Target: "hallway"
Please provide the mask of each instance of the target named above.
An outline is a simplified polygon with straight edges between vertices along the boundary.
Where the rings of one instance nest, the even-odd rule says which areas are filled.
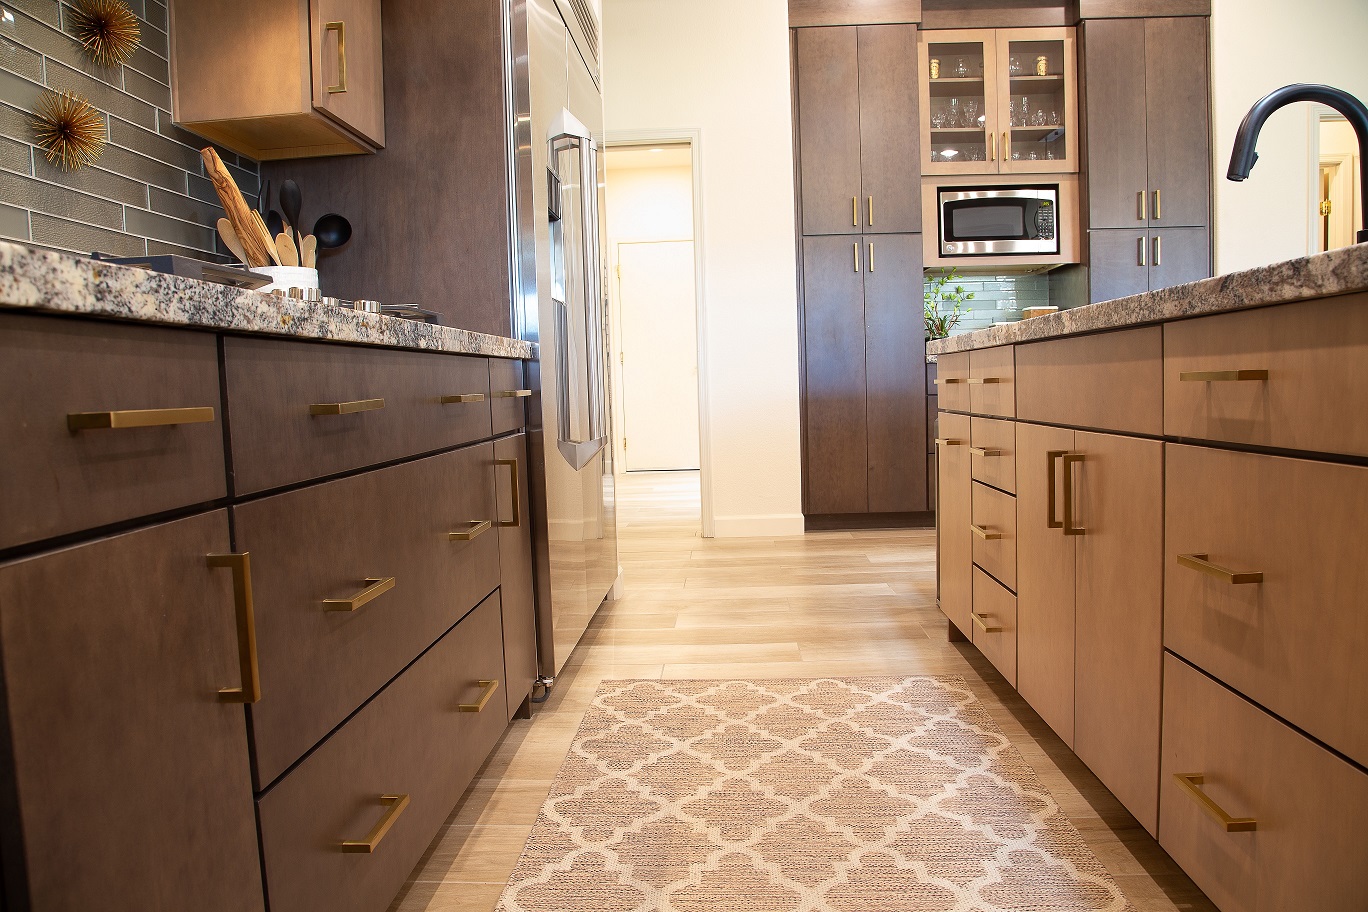
[[[1214,909],[1182,872],[970,644],[947,642],[947,622],[936,607],[934,530],[817,533],[784,539],[704,539],[698,536],[698,473],[631,473],[618,479],[619,536],[626,595],[603,606],[560,676],[549,700],[535,708],[535,722],[515,721],[391,912],[488,912],[494,908],[587,707],[602,679],[716,679],[931,674],[963,677],[1118,882],[1138,912]]]

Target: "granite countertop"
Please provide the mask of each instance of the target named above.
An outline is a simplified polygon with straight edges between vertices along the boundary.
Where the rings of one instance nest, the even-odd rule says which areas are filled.
[[[1011,324],[994,326],[927,343],[928,355],[937,355],[1153,323],[1183,318],[1358,292],[1368,290],[1368,243],[1137,295],[1071,309]]]
[[[77,256],[40,250],[19,244],[0,242],[0,308],[125,320],[184,327],[515,359],[537,358],[537,346],[530,342],[381,315],[344,310],[334,306],[293,300],[188,278],[155,273],[139,268],[115,265]]]

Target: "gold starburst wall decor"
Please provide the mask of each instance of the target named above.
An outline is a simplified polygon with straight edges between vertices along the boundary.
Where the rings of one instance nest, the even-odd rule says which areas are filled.
[[[75,0],[70,20],[73,33],[90,57],[100,66],[109,67],[126,63],[137,49],[140,41],[140,30],[138,18],[124,0]]]
[[[46,91],[40,98],[33,116],[33,130],[36,143],[50,163],[68,171],[74,171],[94,163],[103,152],[106,141],[106,124],[98,111],[82,96],[68,91],[60,93]]]

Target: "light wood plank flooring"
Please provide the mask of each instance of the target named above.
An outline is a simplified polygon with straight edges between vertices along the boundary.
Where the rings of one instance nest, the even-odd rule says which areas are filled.
[[[946,621],[935,606],[935,538],[932,530],[821,533],[781,539],[704,539],[698,536],[698,473],[633,473],[618,480],[620,555],[625,574],[625,596],[603,606],[558,680],[550,699],[538,707],[533,721],[515,721],[395,903],[391,912],[489,912],[493,909],[599,681],[614,678],[752,678],[944,673],[965,676],[1000,726],[1034,768],[1139,911],[1216,910],[1160,848],[970,644],[948,642]]]

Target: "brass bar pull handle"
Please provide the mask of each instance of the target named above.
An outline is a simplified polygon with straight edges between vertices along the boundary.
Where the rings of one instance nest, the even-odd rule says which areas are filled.
[[[855,228],[860,226],[859,217],[858,197],[852,197],[852,224]]]
[[[987,385],[1000,384],[1004,382],[1004,378],[990,377],[986,377],[984,378],[969,378],[966,382],[971,385]]]
[[[337,35],[338,49],[337,53],[338,71],[338,83],[327,87],[328,94],[335,94],[344,93],[348,91],[347,64],[345,41],[345,22],[341,21],[326,22],[325,33],[335,31]]]
[[[381,804],[388,806],[385,813],[363,840],[348,840],[341,842],[339,848],[343,853],[372,854],[403,812],[410,805],[410,795],[384,795],[380,797]]]
[[[1162,208],[1161,191],[1157,189],[1153,191],[1153,216],[1154,220],[1162,220]]]
[[[311,416],[328,416],[347,415],[385,408],[385,400],[381,398],[341,402],[312,404],[308,407]]]
[[[1072,467],[1084,461],[1084,456],[1080,454],[1064,454],[1063,458],[1064,474],[1064,506],[1063,527],[1065,536],[1080,536],[1085,534],[1086,530],[1077,526],[1074,514],[1073,478]]]
[[[1177,554],[1177,563],[1181,566],[1221,579],[1230,584],[1235,585],[1262,583],[1265,575],[1260,571],[1249,571],[1241,572],[1233,571],[1210,562],[1208,554]]]
[[[989,146],[988,161],[996,161],[996,134],[991,132],[988,134]]]
[[[999,457],[1003,455],[1003,451],[1001,449],[977,447],[971,446],[968,451],[973,455],[984,457]]]
[[[1181,372],[1179,376],[1180,382],[1230,382],[1253,381],[1267,381],[1270,373],[1266,370],[1230,370],[1228,371],[1197,371]]]
[[[872,195],[868,197],[867,204],[868,225],[871,227],[875,225],[874,210],[874,198]]]
[[[240,671],[242,686],[235,688],[222,688],[218,691],[220,702],[253,704],[259,701],[261,697],[250,565],[250,553],[207,554],[207,563],[210,568],[228,568],[232,570]]]
[[[492,527],[492,523],[489,519],[482,521],[471,521],[468,529],[454,532],[450,532],[448,537],[449,541],[470,541],[487,531]]]
[[[986,619],[992,615],[973,613],[972,618],[975,625],[984,633],[998,633],[1003,631],[1003,627],[988,624]]]
[[[478,702],[458,705],[458,711],[465,713],[478,713],[483,710],[499,687],[499,680],[481,680],[477,682],[483,690]]]
[[[1008,131],[1003,131],[1002,136],[1002,153],[1001,157],[1004,164],[1009,164],[1011,157],[1011,149]]]
[[[1251,832],[1257,830],[1257,821],[1253,818],[1237,818],[1230,815],[1201,790],[1200,786],[1204,784],[1204,774],[1175,774],[1174,779],[1183,790],[1198,803],[1199,807],[1223,827],[1226,832]]]
[[[532,389],[518,389],[514,390],[505,390],[494,392],[494,398],[529,398],[532,394]]]
[[[1055,505],[1057,497],[1057,492],[1055,478],[1057,461],[1062,457],[1067,455],[1067,451],[1048,451],[1047,455],[1048,471],[1048,512],[1047,527],[1053,529],[1064,529],[1064,523],[1056,518]]]
[[[495,466],[507,466],[511,472],[511,505],[513,517],[511,521],[500,520],[498,524],[500,528],[519,528],[521,511],[519,463],[516,459],[495,459]]]
[[[1142,221],[1147,221],[1148,217],[1147,204],[1147,195],[1144,190],[1137,192],[1137,220]]]
[[[183,408],[69,413],[67,417],[68,429],[73,432],[82,430],[139,428],[211,422],[215,420],[215,410],[211,407]]]
[[[937,446],[961,446],[965,445],[965,441],[957,439],[943,438],[936,438],[935,442]]]
[[[1145,237],[1142,236],[1137,239],[1138,243],[1138,267],[1147,267],[1147,246]]]
[[[1155,235],[1153,238],[1153,263],[1156,267],[1162,265],[1162,235]]]
[[[987,541],[1002,540],[1003,534],[999,532],[992,532],[986,527],[980,526],[976,524],[971,524],[971,530],[981,539]]]
[[[859,255],[859,243],[857,242],[853,244],[854,252],[853,260],[854,264],[854,272],[858,274],[861,270],[861,259]]]
[[[871,242],[868,249],[868,270],[871,274],[875,272],[875,245]]]
[[[475,393],[473,394],[460,394],[448,396],[443,396],[439,399],[441,404],[463,404],[484,402],[486,398],[485,394],[481,393]]]
[[[959,378],[947,377],[945,378],[939,378],[935,381],[937,385],[949,385],[966,384],[970,381],[966,378]]]
[[[324,599],[323,604],[325,611],[331,611],[354,612],[395,587],[396,580],[393,576],[386,578],[367,578],[363,581],[367,587],[348,599]]]

